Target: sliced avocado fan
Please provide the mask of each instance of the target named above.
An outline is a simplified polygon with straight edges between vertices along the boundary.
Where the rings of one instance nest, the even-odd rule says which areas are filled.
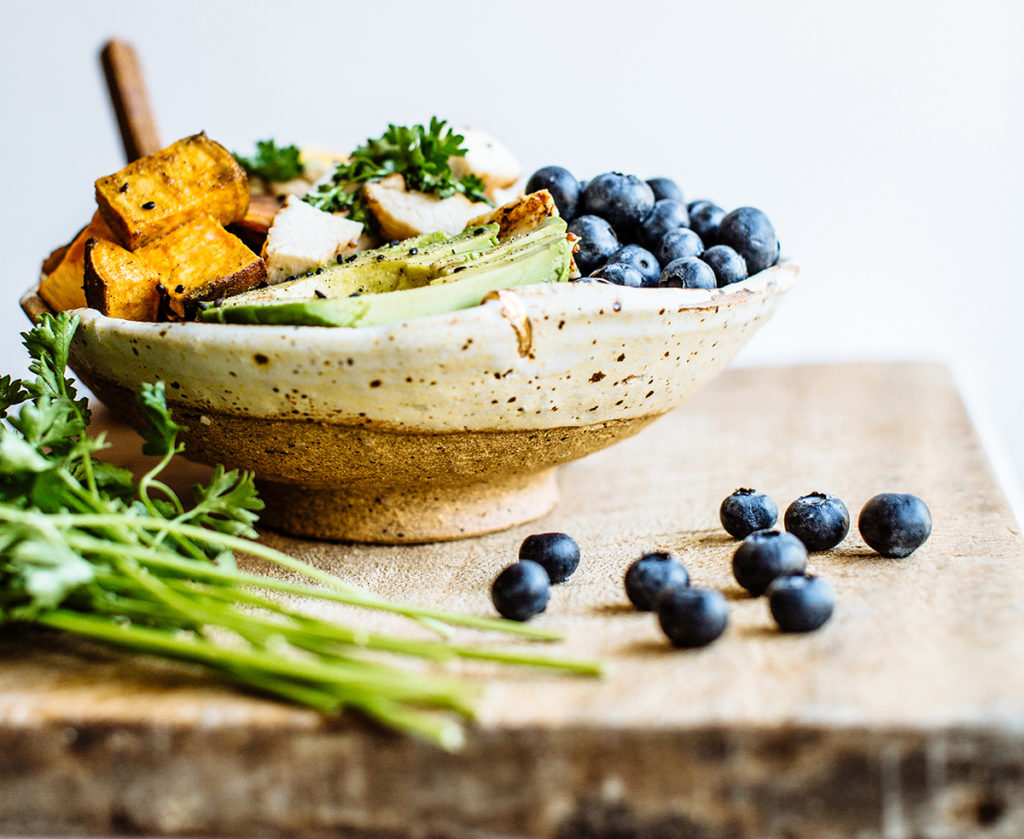
[[[384,325],[476,306],[492,290],[544,282],[561,282],[568,279],[572,245],[565,237],[566,224],[560,218],[552,217],[524,236],[509,240],[458,266],[446,261],[445,266],[454,273],[442,274],[436,267],[432,283],[416,287],[345,297],[280,300],[221,306],[205,309],[200,318],[207,322],[355,327]]]

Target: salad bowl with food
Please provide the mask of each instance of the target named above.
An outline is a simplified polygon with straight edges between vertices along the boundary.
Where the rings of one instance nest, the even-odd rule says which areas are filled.
[[[434,119],[428,126],[395,127],[346,156],[313,155],[266,141],[252,158],[236,158],[200,133],[97,180],[97,215],[73,241],[46,261],[41,282],[21,300],[27,315],[73,309],[81,320],[70,350],[70,366],[97,397],[139,426],[145,421],[133,398],[143,383],[161,381],[190,459],[254,472],[266,505],[262,523],[289,533],[314,538],[394,543],[460,538],[511,526],[545,514],[558,501],[554,468],[635,434],[719,373],[768,317],[798,274],[794,264],[779,260],[776,233],[761,212],[745,207],[728,214],[706,201],[686,205],[671,181],[605,173],[582,185],[562,168],[545,166],[518,191],[519,170],[508,150],[482,132],[456,132]]]

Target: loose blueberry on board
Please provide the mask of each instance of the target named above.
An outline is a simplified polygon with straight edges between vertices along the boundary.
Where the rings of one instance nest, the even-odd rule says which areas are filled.
[[[651,552],[645,554],[628,567],[624,581],[626,593],[629,599],[639,611],[652,611],[656,599],[661,592],[668,588],[686,588],[689,584],[689,575],[684,565],[670,553],[662,552]]]
[[[541,565],[547,573],[552,584],[561,583],[568,579],[578,567],[580,559],[580,548],[573,538],[562,532],[547,532],[528,536],[520,546],[519,555],[520,561],[529,560]]]
[[[670,199],[681,203],[685,203],[682,191],[675,181],[666,177],[655,177],[647,180],[647,183],[651,188],[655,197],[655,202],[665,199]]]
[[[847,507],[837,496],[826,493],[814,492],[797,499],[790,504],[785,513],[784,522],[786,531],[796,536],[803,542],[808,551],[825,551],[837,546],[847,535],[850,525],[850,517]]]
[[[715,245],[705,250],[700,258],[710,266],[715,274],[718,287],[721,287],[744,280],[748,277],[747,267],[742,256],[731,247],[724,245]]]
[[[715,289],[717,284],[713,269],[694,255],[673,260],[662,270],[658,283],[658,287],[670,287],[700,289]]]
[[[565,168],[553,165],[543,167],[535,172],[528,181],[526,187],[526,192],[531,193],[539,190],[546,189],[550,192],[560,215],[566,222],[570,221],[574,218],[580,191],[580,185],[576,178]]]
[[[712,202],[707,200],[698,200],[689,204],[687,208],[690,219],[690,228],[700,236],[706,246],[710,246],[717,243],[717,238],[719,226],[726,214],[725,210]]]
[[[775,230],[769,219],[761,210],[751,207],[741,207],[727,214],[720,222],[717,237],[718,243],[732,247],[744,258],[749,275],[753,275],[771,266],[776,260],[778,254],[779,246]]]
[[[568,224],[567,231],[580,238],[579,249],[573,256],[582,275],[586,276],[607,262],[610,256],[619,249],[620,243],[611,225],[604,219],[594,215],[579,215]]]
[[[768,495],[749,488],[739,488],[721,502],[719,514],[722,525],[727,532],[735,538],[742,539],[759,530],[766,530],[774,526],[778,517],[777,505]]]
[[[503,617],[513,620],[524,621],[546,609],[550,593],[550,583],[548,572],[538,563],[528,560],[523,560],[505,568],[494,581],[491,592],[493,602],[497,610]]]
[[[647,286],[656,286],[661,272],[661,267],[657,259],[650,251],[636,244],[630,244],[622,247],[609,257],[609,263],[622,263],[633,266],[642,274]]]
[[[577,212],[584,214],[593,214],[605,219],[611,224],[620,240],[633,240],[638,231],[640,224],[653,207],[655,199],[651,187],[634,175],[626,175],[616,172],[609,172],[597,176],[590,180],[580,199],[582,205]]]
[[[612,284],[638,288],[643,287],[647,284],[644,276],[635,267],[624,263],[610,262],[591,273],[589,279],[601,280]]]
[[[804,544],[794,535],[774,530],[763,530],[754,532],[747,536],[734,554],[732,568],[736,581],[753,595],[760,596],[775,579],[782,576],[805,573],[808,557]]]
[[[666,265],[673,260],[688,257],[700,257],[704,250],[704,243],[698,235],[688,228],[678,228],[665,233],[654,253],[661,264]]]
[[[869,546],[883,556],[894,558],[903,558],[910,555],[927,540],[931,532],[932,522],[930,511],[924,502],[915,495],[900,493],[883,493],[873,497],[864,506],[859,514],[858,525],[861,535]]]
[[[728,624],[728,607],[725,597],[716,590],[692,588],[673,588],[664,590],[657,599],[655,607],[661,627],[674,646],[685,648],[703,647],[720,637]]]
[[[786,632],[808,632],[817,629],[829,620],[834,610],[835,602],[835,590],[828,581],[811,575],[793,575],[781,577],[772,582],[767,591],[770,611],[779,628]]]
[[[643,221],[640,228],[640,240],[649,249],[653,250],[657,249],[665,234],[672,230],[689,227],[689,218],[685,205],[678,201],[670,199],[663,199],[655,202],[653,208]]]

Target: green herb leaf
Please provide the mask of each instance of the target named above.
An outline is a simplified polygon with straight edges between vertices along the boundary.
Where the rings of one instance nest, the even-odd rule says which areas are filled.
[[[218,464],[206,486],[198,485],[192,487],[197,504],[187,515],[190,522],[224,533],[252,538],[258,536],[253,526],[258,518],[257,511],[262,510],[265,504],[258,497],[252,474],[247,472],[240,473],[236,470],[227,471]]]
[[[278,147],[273,139],[256,142],[256,153],[251,159],[234,153],[235,160],[249,173],[268,181],[288,181],[302,176],[305,168],[300,159],[300,151],[296,146],[292,145]]]
[[[353,152],[348,161],[337,164],[329,182],[323,183],[309,192],[303,200],[324,211],[335,212],[346,211],[351,219],[365,222],[370,216],[362,189],[366,184],[397,173],[404,176],[406,188],[447,197],[461,193],[471,200],[491,203],[484,193],[484,184],[478,176],[470,174],[455,179],[450,164],[450,157],[465,157],[464,137],[446,126],[446,121],[431,117],[429,125],[398,126],[391,124],[381,137],[368,140]]]
[[[144,455],[165,456],[176,451],[176,440],[178,432],[188,429],[174,422],[166,403],[164,383],[159,380],[155,383],[143,383],[137,398],[147,420],[147,425],[139,432],[145,441],[143,448]]]

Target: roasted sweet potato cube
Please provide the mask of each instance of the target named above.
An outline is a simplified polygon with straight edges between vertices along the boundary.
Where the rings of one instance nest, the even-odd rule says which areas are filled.
[[[113,238],[111,231],[97,213],[86,227],[82,229],[67,247],[55,267],[44,264],[43,268],[52,267],[40,285],[39,294],[54,311],[62,311],[86,306],[87,302],[83,287],[86,243],[91,238],[110,240]]]
[[[119,243],[133,251],[205,213],[223,225],[245,218],[249,203],[249,189],[246,175],[229,151],[201,133],[183,139],[160,151],[135,160],[118,172],[95,181],[95,192],[98,209]]]
[[[168,315],[173,318],[190,318],[194,316],[199,302],[240,293],[254,287],[266,278],[266,268],[263,260],[210,216],[202,215],[135,252],[163,277]]]
[[[144,259],[112,242],[90,238],[85,245],[85,295],[88,305],[106,315],[136,321],[156,321],[160,299],[158,289],[163,279]]]

